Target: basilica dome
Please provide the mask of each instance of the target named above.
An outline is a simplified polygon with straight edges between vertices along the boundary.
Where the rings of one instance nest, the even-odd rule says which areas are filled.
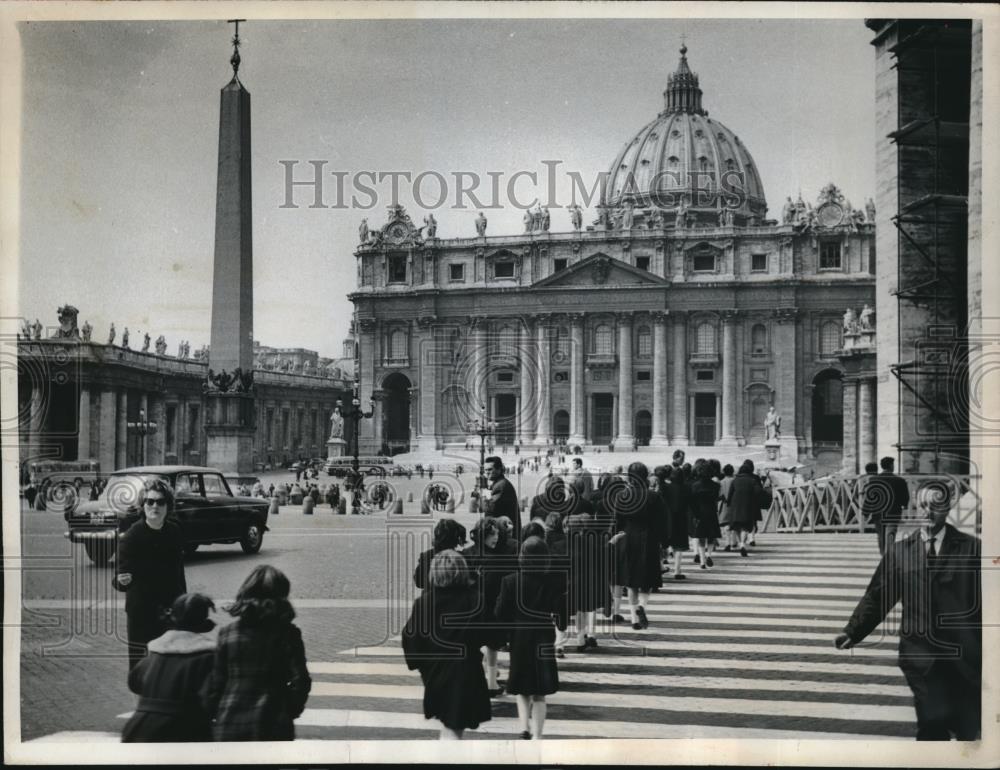
[[[702,106],[702,93],[697,75],[690,70],[686,57],[687,47],[681,46],[679,67],[668,79],[664,110],[630,139],[614,159],[602,197],[603,208],[608,209],[627,207],[657,209],[677,214],[679,209],[689,225],[695,222],[718,223],[725,208],[731,224],[759,224],[767,210],[763,188],[757,168],[748,150],[732,130],[711,117]]]

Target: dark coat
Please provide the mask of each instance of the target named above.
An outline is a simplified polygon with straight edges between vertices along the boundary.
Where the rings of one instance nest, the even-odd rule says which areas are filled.
[[[902,517],[902,513],[909,505],[909,489],[905,479],[893,473],[883,471],[879,474],[866,477],[866,482],[862,507],[864,512],[874,524],[884,523],[898,524]]]
[[[513,536],[519,539],[521,525],[519,505],[515,488],[505,476],[494,482],[491,488],[489,498],[484,494],[482,500],[481,509],[484,514],[495,517],[506,516],[510,518],[513,523]]]
[[[183,538],[179,525],[169,517],[160,530],[154,530],[146,524],[144,519],[135,522],[119,540],[114,579],[112,584],[117,590],[125,592],[125,607],[130,650],[130,668],[135,666],[145,653],[145,644],[169,630],[163,617],[178,596],[187,592],[184,565]],[[120,586],[116,575],[129,572],[133,577],[128,586]]]
[[[771,496],[763,487],[761,480],[754,473],[742,472],[735,475],[728,494],[729,513],[733,529],[749,531],[753,529],[754,523],[762,519],[762,509],[768,508],[771,503]]]
[[[557,627],[561,630],[565,630],[568,622],[569,609],[567,604],[570,573],[570,556],[568,550],[568,539],[566,533],[547,530],[545,537],[545,541],[549,550],[550,564],[550,572],[560,596],[559,610],[557,614]]]
[[[898,602],[902,601],[902,616],[900,625],[899,666],[905,672],[923,673],[938,659],[952,662],[958,675],[978,686],[981,676],[982,644],[981,624],[980,541],[947,524],[943,542],[932,571],[927,568],[926,546],[918,531],[899,542],[883,557],[844,631],[855,644],[864,639],[879,625]]]
[[[614,504],[617,531],[624,532],[624,537],[619,539],[615,545],[616,557],[616,574],[614,578],[616,585],[645,590],[662,586],[659,547],[660,533],[666,531],[666,508],[659,494],[644,487],[629,485],[630,489],[615,497]]]
[[[693,527],[693,536],[700,539],[713,539],[721,537],[721,531],[718,519],[718,508],[720,497],[719,491],[720,485],[712,479],[696,478],[692,483],[690,489],[690,508]]]
[[[414,583],[417,588],[423,589],[428,585],[430,565],[434,557],[439,552],[432,548],[424,551],[419,555],[417,564],[413,574],[413,579]]]
[[[220,629],[213,670],[205,701],[207,710],[216,717],[212,735],[218,741],[294,740],[294,720],[302,713],[312,685],[306,666],[305,651],[300,630],[292,623],[275,621],[250,624],[244,617]]]
[[[436,718],[452,730],[474,729],[491,718],[490,697],[483,668],[480,647],[487,643],[488,635],[484,626],[484,610],[474,589],[465,587],[429,588],[414,601],[410,617],[402,632],[402,645],[408,669],[419,670],[424,686],[423,708],[426,719]]]
[[[553,580],[551,573],[519,572],[504,577],[495,609],[497,619],[510,625],[510,667],[506,690],[509,694],[534,695],[546,695],[558,691],[558,675],[554,648],[555,634],[553,619],[558,614],[563,600],[557,581]]]
[[[667,535],[667,544],[676,551],[687,551],[689,546],[688,509],[688,493],[687,486],[677,473],[678,478],[672,478],[664,484],[661,493],[668,502]]]
[[[605,606],[610,583],[608,540],[611,535],[607,522],[602,522],[589,512],[567,517],[564,525],[567,537],[570,563],[569,570],[569,581],[567,589],[568,613],[592,611]]]
[[[479,606],[482,610],[484,619],[490,627],[484,630],[486,645],[497,650],[507,643],[507,629],[496,621],[493,613],[503,577],[517,569],[517,554],[498,541],[496,549],[490,549],[474,544],[469,548],[462,552],[470,571],[476,578],[475,586],[479,597]]]
[[[129,673],[128,682],[129,689],[140,696],[136,709],[123,730],[122,742],[206,742],[211,740],[210,717],[201,704],[214,663],[216,644],[215,636],[171,629],[148,644],[149,655],[138,663]]]

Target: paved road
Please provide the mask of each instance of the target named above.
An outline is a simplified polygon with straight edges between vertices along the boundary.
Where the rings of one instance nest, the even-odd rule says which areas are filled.
[[[912,738],[914,721],[911,696],[895,663],[895,637],[851,651],[835,651],[831,642],[860,595],[878,559],[872,535],[767,535],[748,558],[720,552],[713,570],[698,570],[687,560],[688,581],[672,583],[652,597],[647,631],[605,627],[599,631],[599,650],[584,655],[570,651],[560,665],[561,691],[549,698],[548,737]],[[422,719],[420,678],[404,666],[397,636],[412,600],[411,566],[430,534],[430,517],[338,517],[322,506],[309,518],[290,506],[272,520],[261,554],[245,557],[236,546],[212,546],[193,555],[187,563],[189,588],[226,600],[255,563],[273,563],[289,573],[315,685],[306,710],[298,722],[298,736],[307,739],[405,739],[437,737],[437,725]],[[108,588],[110,571],[89,564],[61,538],[62,522],[38,513],[24,516],[24,626],[22,630],[22,737],[26,739],[79,730],[117,733],[135,702],[124,683],[123,617],[120,596]],[[517,734],[513,697],[496,699],[493,719],[468,738],[507,738]]]

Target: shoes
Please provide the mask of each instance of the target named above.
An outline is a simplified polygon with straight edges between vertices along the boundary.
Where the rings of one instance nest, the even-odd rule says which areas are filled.
[[[640,606],[637,609],[637,615],[642,628],[648,628],[649,624],[648,619],[646,615],[644,607]]]
[[[705,570],[707,569],[707,565],[703,564],[702,564],[700,568],[703,570]]]
[[[577,653],[586,653],[590,646],[585,643],[575,646],[574,649]]]
[[[749,542],[749,543],[751,546],[755,546],[755,539],[753,538],[751,538]]]
[[[676,580],[687,580],[686,575],[682,574],[683,573],[678,573],[672,577]]]
[[[488,691],[490,698],[494,698],[499,697],[503,695],[505,691],[503,686],[499,686],[495,689],[489,689]]]
[[[626,622],[625,618],[621,615],[619,614],[615,614],[611,619],[613,623],[622,623]]]
[[[694,564],[700,564],[700,556],[699,554],[695,554],[693,561]]]
[[[642,630],[644,627],[641,622],[633,622],[631,626],[633,630]]]
[[[658,587],[652,587],[651,590],[652,593],[658,593],[660,592],[660,588]]]
[[[584,645],[586,647],[593,648],[597,648],[598,644],[595,637],[591,636],[585,636]]]
[[[563,648],[558,648],[555,653],[557,658],[561,659],[565,659],[565,652]]]
[[[741,547],[740,550],[740,555],[743,557],[747,557],[748,553],[745,547]]]
[[[529,731],[525,730],[520,733],[520,738],[524,740],[531,740],[533,736],[532,735]]]
[[[711,556],[706,556],[706,563],[709,568],[710,568],[714,566],[714,562]]]

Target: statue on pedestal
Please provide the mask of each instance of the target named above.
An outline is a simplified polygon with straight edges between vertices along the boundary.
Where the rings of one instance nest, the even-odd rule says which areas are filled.
[[[548,207],[545,207],[542,212],[541,217],[541,225],[543,231],[548,231],[550,227],[550,212]]]
[[[157,354],[162,356],[166,354],[167,344],[164,335],[160,334],[155,342],[155,350]]]
[[[86,320],[81,330],[81,334],[83,341],[90,342],[91,340],[93,327]]]
[[[429,214],[424,220],[427,233],[426,234],[427,238],[436,238],[437,223],[433,214]]]
[[[78,309],[73,306],[68,304],[57,309],[60,327],[52,336],[53,339],[79,339],[80,335],[77,326]]]
[[[781,416],[776,411],[773,405],[770,407],[765,419],[766,442],[779,441],[780,437]]]
[[[631,202],[625,204],[622,210],[621,217],[621,229],[626,230],[632,230],[634,218],[633,205]]]
[[[481,211],[480,211],[475,221],[476,231],[480,237],[485,237],[488,220]]]
[[[142,352],[148,352],[151,339],[148,332],[144,333],[144,337],[142,349]]]
[[[108,340],[107,344],[111,346],[114,342],[116,335],[116,329],[113,321],[110,326]]]
[[[32,326],[33,340],[41,340],[43,327],[39,320],[37,318]]]
[[[852,308],[848,308],[845,312],[843,318],[843,331],[845,335],[850,334],[857,334],[858,330],[858,325],[857,318]]]
[[[795,212],[795,207],[790,196],[788,196],[782,210],[782,224],[789,224],[793,223]]]
[[[876,214],[874,201],[870,198],[868,198],[865,204],[865,208],[866,218],[869,223],[875,223],[875,214]]]
[[[570,208],[570,213],[571,223],[574,230],[577,231],[581,230],[582,226],[582,210],[578,205],[574,204]]]
[[[339,406],[336,406],[332,414],[330,420],[331,425],[329,439],[342,439],[344,431],[344,420]]]
[[[370,233],[367,221],[367,218],[363,218],[359,227],[359,233],[360,243],[363,245],[368,242]]]
[[[866,303],[865,303],[858,319],[858,324],[861,331],[866,332],[874,331],[874,320],[873,322],[874,310]]]
[[[129,349],[129,330],[127,326],[126,326],[123,332],[122,339],[122,344],[121,346],[125,349]]]

